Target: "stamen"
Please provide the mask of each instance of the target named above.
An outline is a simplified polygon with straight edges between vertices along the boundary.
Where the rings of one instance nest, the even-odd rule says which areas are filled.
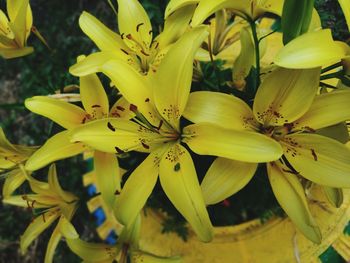
[[[129,55],[129,53],[125,50],[121,48],[120,50],[127,55]]]
[[[100,108],[101,106],[97,104],[95,105],[90,106],[93,108]]]
[[[160,120],[160,122],[157,128],[157,130],[160,130],[163,124],[163,120]]]
[[[126,34],[123,33],[120,35],[122,40],[124,39],[124,35]]]

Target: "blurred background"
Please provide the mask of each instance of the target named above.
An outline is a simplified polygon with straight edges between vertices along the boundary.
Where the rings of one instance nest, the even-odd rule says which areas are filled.
[[[51,94],[67,85],[78,84],[78,79],[68,73],[69,66],[74,64],[77,56],[83,54],[89,54],[97,50],[93,43],[86,37],[80,29],[78,23],[79,15],[85,10],[93,14],[112,29],[117,32],[117,20],[107,1],[87,0],[30,0],[34,18],[34,24],[48,42],[51,50],[45,47],[33,34],[27,43],[35,48],[35,52],[27,57],[9,60],[0,59],[0,125],[11,142],[16,144],[41,145],[60,129],[47,119],[28,113],[23,104],[24,100],[35,95],[44,95]],[[19,238],[29,223],[33,215],[29,210],[6,206],[0,204],[0,262],[13,263],[21,262],[26,263],[42,262],[51,230],[46,231],[34,243],[25,256],[21,256],[19,250]],[[332,29],[334,33],[334,38],[349,42],[349,36],[341,10],[336,0],[316,0],[316,6],[322,19],[323,27]],[[63,162],[58,162],[58,169],[59,179],[65,189],[72,189],[84,200],[88,199],[87,194],[81,183],[81,176],[87,169],[79,156]],[[91,240],[98,240],[95,231],[94,219],[82,203],[74,222],[81,234]],[[154,27],[154,32],[159,32],[163,24],[163,14],[168,0],[141,0],[151,19]],[[69,251],[62,241],[57,250],[56,262],[80,262],[80,260]],[[0,0],[0,9],[6,10],[6,0]],[[38,178],[45,176],[48,170],[44,169],[37,174]],[[175,227],[170,221],[170,228]],[[25,187],[19,191],[26,192]],[[180,226],[178,232],[184,231]],[[107,79],[103,79],[104,83],[108,83]]]

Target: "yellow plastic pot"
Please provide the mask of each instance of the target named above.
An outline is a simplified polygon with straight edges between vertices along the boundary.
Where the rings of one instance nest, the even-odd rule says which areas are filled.
[[[215,227],[214,231],[215,235],[213,241],[209,243],[203,243],[198,240],[194,233],[190,231],[187,242],[183,241],[176,233],[168,233],[162,234],[162,222],[165,215],[155,211],[148,209],[142,213],[142,225],[140,245],[141,249],[160,256],[182,256],[184,263],[193,263],[197,262],[206,263],[224,263],[228,262],[247,263],[282,263],[303,262],[307,263],[320,262],[319,256],[329,247],[333,246],[346,261],[350,261],[350,236],[342,233],[350,218],[350,190],[344,190],[344,202],[340,208],[334,208],[329,204],[320,188],[316,187],[311,192],[312,200],[310,206],[312,213],[321,229],[323,239],[321,244],[315,244],[305,238],[294,226],[288,218],[274,218],[263,224],[258,219],[234,226],[220,227]],[[109,230],[114,228],[117,233],[120,227],[112,215],[107,215],[106,221],[97,230],[101,238],[105,238]],[[97,196],[90,201],[88,205],[91,212],[100,206],[104,207],[101,197]],[[85,184],[92,183],[92,179],[86,180]]]

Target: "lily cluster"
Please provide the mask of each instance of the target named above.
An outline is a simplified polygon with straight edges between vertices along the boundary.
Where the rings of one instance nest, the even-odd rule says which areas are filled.
[[[115,33],[89,13],[83,12],[79,20],[81,29],[101,51],[78,58],[77,63],[70,68],[70,73],[80,78],[79,98],[82,107],[56,96],[36,96],[26,100],[25,105],[30,111],[48,118],[64,128],[38,149],[11,145],[1,132],[0,169],[9,170],[4,189],[5,203],[37,209],[44,209],[28,228],[21,239],[22,250],[55,220],[60,218],[50,240],[45,262],[52,262],[54,249],[63,236],[71,250],[87,262],[126,262],[129,255],[132,262],[180,262],[180,258],[160,258],[145,251],[138,244],[141,222],[140,215],[159,178],[161,187],[174,206],[183,216],[201,241],[210,242],[213,238],[213,228],[206,206],[221,202],[245,187],[256,174],[258,165],[266,167],[269,181],[277,201],[298,230],[314,243],[321,243],[322,234],[309,208],[310,188],[321,187],[331,203],[338,208],[342,202],[342,188],[350,188],[350,150],[346,145],[349,136],[345,122],[350,120],[350,91],[343,81],[329,80],[327,72],[335,70],[346,74],[350,49],[346,43],[334,41],[330,29],[322,29],[317,11],[306,1],[295,6],[294,1],[202,0],[172,0],[167,6],[163,31],[154,38],[150,19],[138,0],[118,0],[118,21],[119,33]],[[77,207],[77,197],[60,189],[56,175],[55,166],[51,165],[47,183],[36,180],[31,173],[56,161],[88,152],[94,157],[94,182],[99,190],[106,213],[122,226],[117,246],[89,243],[82,240],[70,222]],[[233,92],[211,91],[191,91],[192,80],[200,80],[200,74],[196,76],[199,61],[210,61],[215,64],[215,60],[225,60],[224,68],[232,68],[232,79],[224,84]],[[134,152],[143,152],[148,155],[125,179],[117,161],[120,156]],[[201,182],[198,180],[193,155],[216,157]],[[96,72],[108,76],[112,87],[118,89],[119,99],[114,102],[109,98]],[[27,179],[34,194],[18,196],[12,194]],[[349,23],[350,9],[349,1],[339,1]],[[253,96],[245,101],[232,94],[243,93],[253,90]],[[15,36],[0,23],[0,28],[8,39]],[[302,15],[292,23],[288,22],[296,11]],[[277,20],[282,22],[281,30],[271,29]],[[255,73],[253,82],[246,81],[251,72]],[[29,4],[22,8],[30,14]]]

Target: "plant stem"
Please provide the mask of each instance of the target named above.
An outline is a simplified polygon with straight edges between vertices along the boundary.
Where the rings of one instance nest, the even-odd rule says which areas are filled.
[[[321,70],[321,73],[324,73],[331,70],[339,67],[343,65],[341,64],[343,63],[340,62],[336,63]]]
[[[260,84],[260,55],[259,42],[256,25],[254,20],[250,19],[248,21],[250,25],[251,26],[254,43],[255,49],[256,69],[256,87],[254,87],[254,91],[256,92]]]
[[[20,110],[25,109],[25,107],[23,103],[13,103],[9,104],[0,104],[0,109],[11,110],[22,109]]]

